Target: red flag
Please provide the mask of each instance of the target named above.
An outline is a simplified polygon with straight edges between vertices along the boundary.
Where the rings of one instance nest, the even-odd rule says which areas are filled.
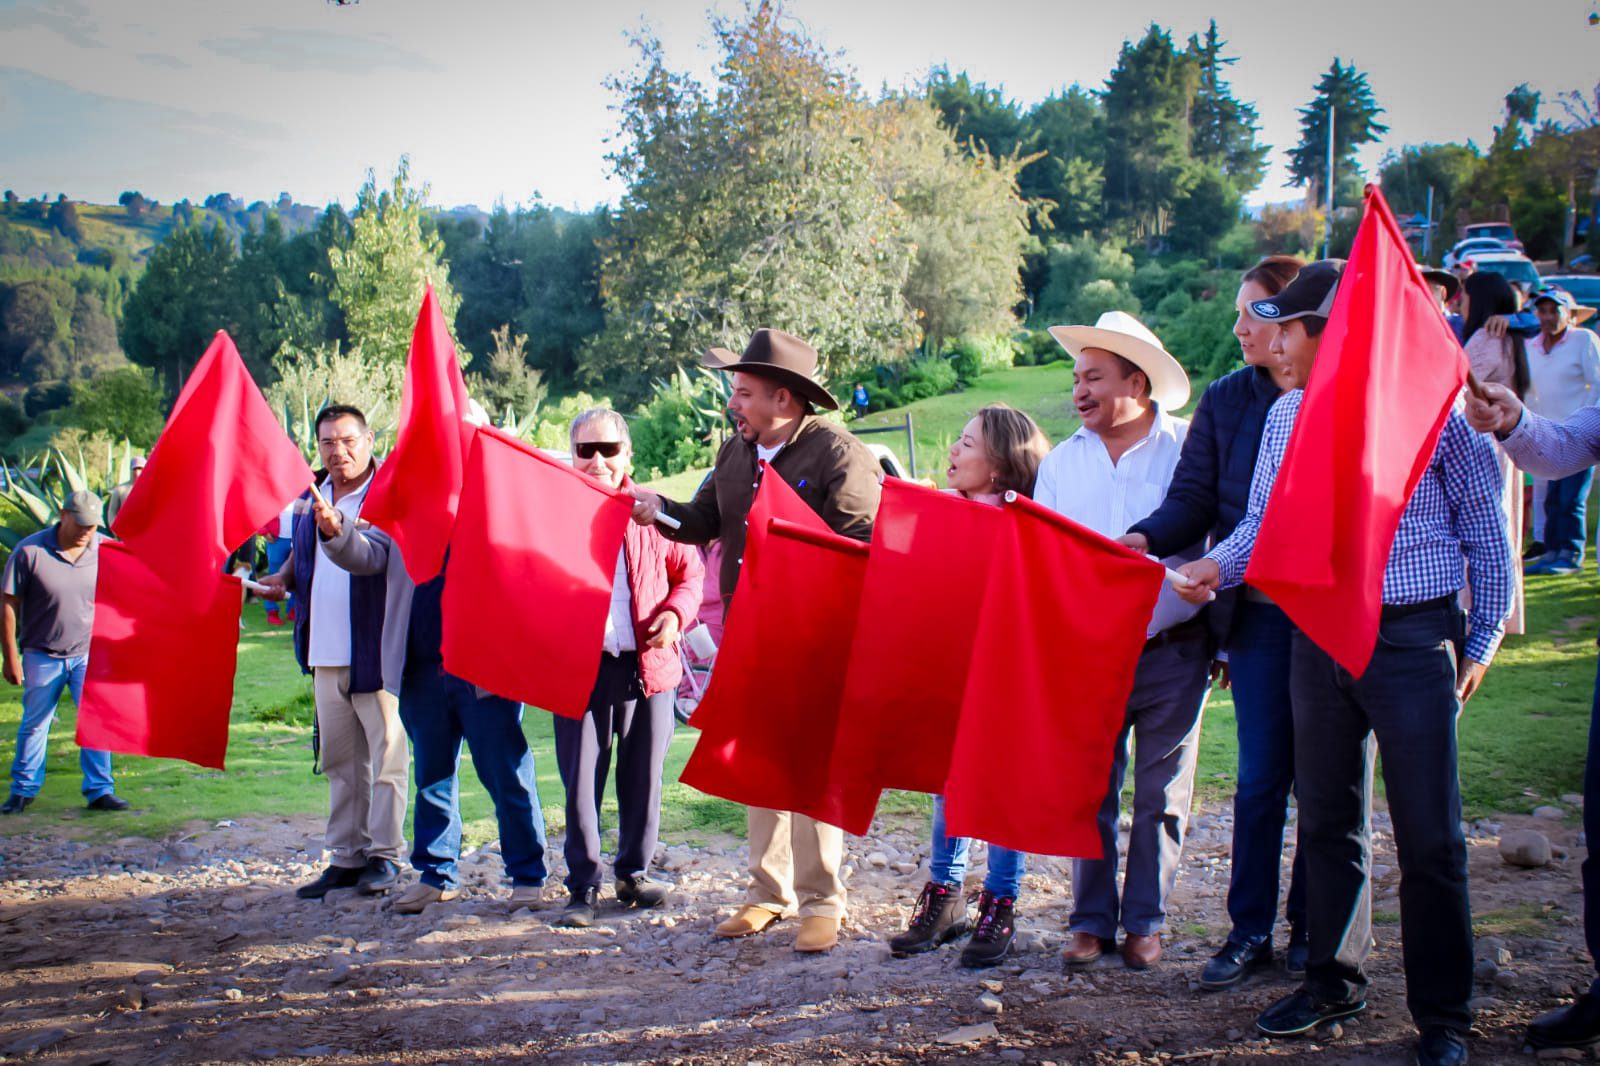
[[[107,540],[100,544],[93,633],[76,735],[79,746],[123,753],[183,759],[207,767],[223,769],[235,673],[242,592],[237,578],[211,571],[206,592],[193,582],[184,598],[176,598],[164,575],[141,560],[128,546]],[[156,470],[154,458],[137,485]]]
[[[1006,505],[975,638],[945,793],[947,831],[1034,853],[1099,858],[1100,844],[1095,819],[1109,780],[1115,738],[1121,729],[1149,622],[1164,579],[1162,567],[1024,497]]]
[[[1432,456],[1447,416],[1465,381],[1468,362],[1428,288],[1380,191],[1369,185],[1366,211],[1343,275],[1289,443],[1244,579],[1270,596],[1316,644],[1357,677],[1364,672],[1376,643],[1385,569],[1402,513]]]
[[[876,518],[842,698],[840,730],[830,775],[840,780],[859,779],[881,787],[936,793],[943,791],[960,715],[969,659],[1003,517],[1000,508],[890,477],[884,481],[882,502]]]
[[[443,657],[446,670],[497,694],[575,718],[583,715],[598,671],[617,562],[633,501],[497,429],[480,428],[466,468],[443,595]]]
[[[798,812],[859,833],[870,821],[879,791],[864,782],[830,779],[829,770],[846,664],[856,622],[856,608],[869,550],[867,545],[825,530],[818,531],[779,519],[769,519],[764,530],[749,528],[761,540],[758,554],[746,557],[737,610],[731,612],[709,689],[693,717],[702,734],[680,780],[704,792],[753,806]],[[777,478],[764,479],[762,492]]]
[[[388,532],[401,552],[408,573],[418,584],[433,578],[442,568],[461,493],[465,463],[475,426],[466,421],[470,403],[450,335],[430,285],[420,308],[402,385],[402,403],[395,447],[377,471],[362,506],[362,518]]]
[[[228,555],[314,480],[312,471],[273,415],[227,334],[220,331],[189,377],[143,470],[117,515],[113,530],[155,572],[174,587],[198,582],[197,603],[206,602],[214,577]]]

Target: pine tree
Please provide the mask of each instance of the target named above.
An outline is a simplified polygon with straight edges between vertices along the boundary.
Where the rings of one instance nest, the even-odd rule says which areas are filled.
[[[1328,121],[1330,106],[1335,109],[1334,149],[1335,161],[1335,190],[1346,180],[1360,176],[1355,154],[1361,146],[1376,141],[1389,128],[1376,120],[1385,110],[1376,104],[1366,74],[1336,58],[1318,83],[1314,100],[1301,110],[1301,137],[1298,145],[1289,152],[1291,185],[1309,184],[1311,201],[1320,203],[1324,200],[1328,145]]]
[[[1257,143],[1258,115],[1255,107],[1234,97],[1228,83],[1223,77],[1226,68],[1237,62],[1237,57],[1222,55],[1227,42],[1220,39],[1216,23],[1212,19],[1203,41],[1191,35],[1188,51],[1199,63],[1199,82],[1191,112],[1191,153],[1196,160],[1215,168],[1241,193],[1247,193],[1259,185],[1265,173],[1268,146]]]
[[[1125,43],[1101,95],[1105,114],[1106,150],[1104,195],[1109,214],[1128,221],[1134,238],[1147,238],[1167,232],[1172,204],[1185,193],[1193,178],[1190,157],[1190,107],[1199,83],[1199,65],[1193,56],[1175,49],[1169,32],[1153,23],[1138,44]]]

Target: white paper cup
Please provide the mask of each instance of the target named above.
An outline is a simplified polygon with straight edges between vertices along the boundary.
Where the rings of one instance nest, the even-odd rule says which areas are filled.
[[[689,630],[685,635],[685,639],[690,650],[700,659],[709,659],[717,652],[717,645],[711,634],[708,626],[701,624]]]

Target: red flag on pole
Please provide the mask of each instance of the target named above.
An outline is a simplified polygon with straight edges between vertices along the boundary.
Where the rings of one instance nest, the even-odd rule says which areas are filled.
[[[145,563],[128,546],[108,540],[100,543],[94,626],[76,735],[79,746],[130,754],[181,759],[222,770],[227,746],[229,715],[234,685],[242,592],[238,578],[211,571],[207,591],[196,579],[187,583],[185,595],[177,598],[162,574]]]
[[[831,775],[840,780],[859,779],[879,787],[938,793],[943,790],[961,711],[969,659],[1003,517],[1000,508],[891,477],[884,482],[882,501],[876,518],[842,698],[839,732]]]
[[[574,718],[583,716],[599,668],[606,616],[610,609],[613,581],[633,501],[493,427],[479,429],[465,471],[442,602],[444,668],[492,692]]]
[[[1342,277],[1289,444],[1244,579],[1270,596],[1316,644],[1357,677],[1364,672],[1376,643],[1386,566],[1400,518],[1435,449],[1439,435],[1466,378],[1468,362],[1421,275],[1381,192],[1369,185],[1365,213]]]
[[[146,465],[116,517],[114,532],[162,579],[173,586],[193,579],[200,584],[199,601],[205,600],[225,558],[313,481],[312,470],[280,425],[226,333],[219,332],[186,382]]]
[[[377,471],[362,506],[362,518],[388,532],[401,551],[408,575],[419,584],[433,578],[442,567],[461,492],[464,467],[475,427],[468,422],[469,400],[451,337],[430,285],[420,308],[402,386],[402,403],[395,447]]]
[[[708,692],[692,718],[702,733],[680,780],[701,791],[752,806],[793,811],[860,832],[871,819],[879,791],[865,782],[831,779],[828,773],[840,706],[840,693],[856,620],[856,607],[869,548],[858,541],[779,519],[768,519],[765,530],[750,526],[751,536],[760,535],[759,552],[749,553]],[[777,478],[764,479],[762,492]]]
[[[972,651],[945,792],[947,832],[1034,853],[1099,858],[1100,844],[1095,819],[1109,780],[1114,741],[1121,728],[1150,619],[1165,576],[1162,567],[1024,497],[1006,504]]]

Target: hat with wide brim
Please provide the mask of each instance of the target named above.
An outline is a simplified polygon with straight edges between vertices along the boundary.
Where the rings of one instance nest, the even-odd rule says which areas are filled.
[[[1084,348],[1095,348],[1110,351],[1128,360],[1145,373],[1150,382],[1152,399],[1165,411],[1176,411],[1187,403],[1191,394],[1190,382],[1183,368],[1148,328],[1127,312],[1113,310],[1101,315],[1094,326],[1051,326],[1048,333],[1076,360]]]
[[[1571,316],[1572,325],[1582,325],[1596,314],[1596,309],[1577,303],[1575,298],[1565,290],[1553,285],[1536,291],[1528,297],[1528,307],[1535,307],[1540,300],[1550,300],[1566,308]]]
[[[709,349],[701,362],[702,366],[717,371],[750,373],[768,379],[819,406],[831,410],[839,409],[838,401],[816,378],[819,361],[818,353],[806,342],[781,330],[762,328],[754,333],[742,354],[736,356],[731,350],[715,347]]]
[[[1421,273],[1425,281],[1442,286],[1445,290],[1444,300],[1448,301],[1454,299],[1460,290],[1462,281],[1454,274],[1446,270],[1438,268],[1422,268]]]

